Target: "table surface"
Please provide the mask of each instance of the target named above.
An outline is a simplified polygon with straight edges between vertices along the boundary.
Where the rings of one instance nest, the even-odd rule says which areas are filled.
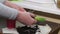
[[[60,28],[60,24],[59,24],[52,22],[47,21],[39,24],[48,24],[52,29],[50,33],[48,34],[57,34],[59,32]]]
[[[47,21],[45,22],[44,23],[44,24],[48,24],[52,29],[52,32],[51,30],[50,34],[54,34],[60,30],[60,24],[55,23]],[[12,34],[19,34],[16,29],[12,29],[4,28],[2,29],[0,29],[0,33],[2,34],[3,33],[7,34],[5,33]],[[56,31],[56,32],[55,33],[55,31]]]

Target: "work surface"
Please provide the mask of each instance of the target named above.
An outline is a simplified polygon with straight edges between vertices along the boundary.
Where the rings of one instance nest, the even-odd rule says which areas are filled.
[[[58,34],[58,33],[60,29],[60,24],[55,23],[47,21],[45,22],[44,23],[44,24],[48,24],[52,29],[50,33],[48,34]],[[21,32],[19,28],[18,29],[19,34]],[[40,24],[41,26],[41,23]]]
[[[48,24],[52,29],[53,30],[49,33],[52,34],[58,34],[58,33],[60,29],[60,24],[50,22],[46,21],[45,23],[44,21],[44,24]],[[12,29],[2,28],[4,29],[0,29],[0,33],[5,34],[19,34],[16,29]]]

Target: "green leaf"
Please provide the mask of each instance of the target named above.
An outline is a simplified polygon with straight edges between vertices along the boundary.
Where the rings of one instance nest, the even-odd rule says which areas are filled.
[[[41,16],[36,16],[35,18],[36,20],[41,22],[45,22],[45,18],[39,17]]]

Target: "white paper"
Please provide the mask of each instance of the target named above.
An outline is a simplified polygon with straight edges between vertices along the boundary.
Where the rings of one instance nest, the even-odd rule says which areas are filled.
[[[51,29],[49,25],[44,26],[40,26],[39,24],[38,28],[39,27],[40,32],[36,32],[36,34],[50,34],[48,33],[52,30]]]
[[[4,34],[18,34],[17,30],[16,29],[12,29],[4,28],[2,30]]]

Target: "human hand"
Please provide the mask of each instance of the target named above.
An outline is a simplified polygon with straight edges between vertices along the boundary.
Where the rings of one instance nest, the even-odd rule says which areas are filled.
[[[29,12],[32,18],[35,18],[36,16],[36,14]]]
[[[17,15],[17,19],[20,23],[21,22],[26,25],[31,25],[37,22],[36,21],[36,20],[32,18],[30,13],[26,12],[19,12],[18,17]]]
[[[34,14],[26,12],[23,8],[19,6],[8,1],[6,1],[5,5],[6,5],[12,8],[19,10],[19,13],[16,19],[20,22],[21,22],[26,25],[33,25],[31,24],[36,23],[36,20],[31,17],[34,17]]]

